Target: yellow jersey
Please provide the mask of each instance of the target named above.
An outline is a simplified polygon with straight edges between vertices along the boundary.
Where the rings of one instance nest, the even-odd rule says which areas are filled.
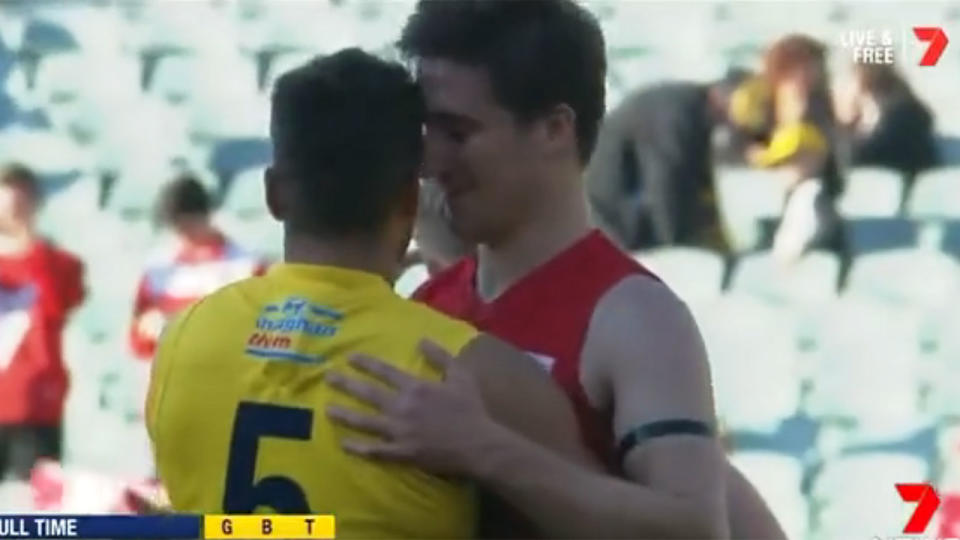
[[[360,403],[331,389],[322,378],[328,369],[353,371],[346,362],[352,353],[372,354],[417,377],[436,380],[439,376],[417,350],[420,338],[431,338],[455,354],[478,334],[472,327],[396,295],[384,279],[373,274],[341,268],[315,265],[277,264],[264,277],[254,277],[220,289],[185,311],[164,330],[155,360],[147,402],[147,425],[153,444],[158,471],[176,511],[196,513],[259,513],[334,514],[338,538],[442,537],[473,537],[476,518],[473,492],[465,481],[442,478],[408,466],[373,462],[346,454],[338,443],[349,429],[330,423],[324,409],[330,402],[364,408]]]

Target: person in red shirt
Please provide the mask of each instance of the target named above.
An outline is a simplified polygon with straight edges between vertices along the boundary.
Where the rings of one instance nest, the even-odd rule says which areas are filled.
[[[584,442],[613,474],[599,474],[578,466],[503,427],[490,417],[477,393],[477,377],[433,348],[423,350],[447,370],[444,383],[420,382],[374,358],[357,358],[352,365],[381,381],[370,381],[330,370],[329,383],[374,407],[375,414],[334,406],[327,411],[334,420],[383,438],[344,438],[344,449],[359,456],[417,465],[431,472],[468,476],[512,505],[549,537],[614,538],[781,538],[785,535],[757,492],[726,458],[717,435],[710,374],[704,343],[688,308],[673,292],[591,226],[582,178],[593,149],[604,108],[605,44],[598,22],[573,0],[436,2],[421,0],[403,31],[399,49],[416,62],[427,105],[425,172],[444,187],[455,232],[479,247],[474,255],[431,278],[415,297],[529,352],[553,377],[573,403]]]
[[[61,423],[69,378],[62,359],[62,332],[68,316],[82,301],[85,295],[83,283],[83,265],[79,259],[38,236],[34,226],[34,218],[40,199],[40,190],[37,179],[29,169],[18,165],[9,165],[0,169],[0,479],[5,475],[23,480],[27,478],[36,460],[41,457],[59,459],[61,452]]]
[[[157,208],[158,221],[173,232],[175,238],[172,245],[164,247],[153,257],[139,283],[130,331],[130,344],[135,357],[151,361],[161,329],[169,318],[195,301],[225,285],[264,272],[267,264],[230,240],[211,222],[211,198],[200,182],[190,175],[184,175],[171,181],[160,195]]]

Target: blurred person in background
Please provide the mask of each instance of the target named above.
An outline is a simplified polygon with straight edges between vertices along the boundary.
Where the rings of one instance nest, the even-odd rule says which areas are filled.
[[[63,409],[68,386],[68,375],[62,359],[62,332],[68,316],[84,299],[83,266],[79,259],[40,237],[35,229],[34,220],[41,198],[41,188],[35,175],[22,165],[7,165],[0,169],[0,479],[5,475],[24,481],[38,458],[60,459]]]
[[[586,185],[595,221],[622,246],[629,250],[671,245],[694,245],[725,251],[726,245],[720,224],[713,183],[713,144],[715,128],[723,125],[728,135],[742,130],[733,127],[730,112],[730,98],[736,88],[749,77],[743,70],[732,70],[724,79],[708,84],[685,82],[664,83],[640,90],[627,98],[604,118],[593,157],[586,171]],[[733,145],[740,137],[730,136]]]
[[[775,42],[765,54],[763,80],[768,87],[773,117],[773,128],[767,143],[755,145],[748,150],[748,162],[757,167],[776,168],[784,172],[787,182],[784,210],[773,241],[773,253],[780,260],[786,262],[795,260],[811,249],[843,250],[843,228],[834,203],[842,190],[842,179],[837,165],[835,132],[836,125],[829,88],[824,45],[808,36],[790,35]]]
[[[445,196],[441,187],[434,180],[427,180],[421,183],[417,219],[414,230],[414,236],[420,259],[426,266],[431,277],[473,252],[473,248],[453,231],[449,221],[450,218]]]
[[[174,235],[172,244],[163,248],[152,257],[138,286],[130,332],[130,345],[136,357],[146,360],[153,358],[157,340],[164,325],[169,318],[195,301],[227,284],[264,272],[267,265],[265,261],[247,252],[222,233],[211,221],[212,205],[211,198],[204,186],[193,176],[186,174],[173,179],[161,192],[157,205],[157,220],[161,226],[169,229]]]
[[[844,129],[844,135],[849,145],[849,160],[851,166],[877,166],[890,168],[902,172],[909,188],[916,173],[938,164],[937,149],[934,134],[934,121],[930,110],[916,96],[907,82],[892,65],[880,64],[855,64],[852,80],[838,91],[836,103],[839,123]]]

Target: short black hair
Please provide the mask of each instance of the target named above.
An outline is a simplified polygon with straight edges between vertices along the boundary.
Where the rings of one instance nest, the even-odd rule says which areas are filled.
[[[161,225],[172,225],[177,219],[187,216],[208,216],[212,209],[212,203],[210,195],[201,182],[191,174],[181,174],[164,186],[158,198],[156,213],[157,222]]]
[[[35,203],[40,201],[41,197],[41,190],[40,183],[35,173],[28,167],[19,163],[9,163],[0,167],[0,185],[11,187],[26,194]]]
[[[598,23],[591,13],[571,0],[466,0],[448,1],[420,0],[402,32],[398,47],[406,57],[430,57],[446,59],[483,68],[488,72],[496,99],[520,121],[528,121],[564,102],[575,111],[579,156],[583,164],[587,163],[595,145],[597,134],[605,109],[606,60],[604,38]]]
[[[313,60],[281,76],[276,84],[272,100],[271,134],[276,162],[294,184],[296,192],[287,225],[295,230],[321,236],[377,233],[402,190],[417,182],[423,154],[423,136],[424,108],[422,95],[408,71],[400,63],[384,61],[355,47]]]

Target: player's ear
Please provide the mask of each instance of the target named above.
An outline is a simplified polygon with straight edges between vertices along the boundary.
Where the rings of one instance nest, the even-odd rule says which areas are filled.
[[[287,212],[286,209],[285,198],[282,192],[284,188],[278,172],[274,166],[268,166],[265,171],[263,180],[265,189],[266,204],[271,216],[279,221],[284,221]]]
[[[576,112],[568,105],[559,103],[543,116],[538,127],[538,135],[541,139],[542,145],[546,154],[553,156],[567,152],[571,144],[576,151]]]

